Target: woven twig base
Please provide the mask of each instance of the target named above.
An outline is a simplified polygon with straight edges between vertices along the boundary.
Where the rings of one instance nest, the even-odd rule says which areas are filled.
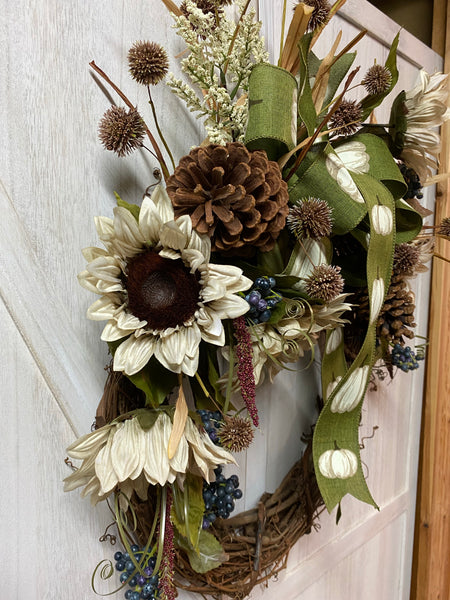
[[[204,574],[199,574],[192,569],[186,555],[178,548],[175,562],[175,577],[177,587],[193,592],[216,597],[226,596],[239,600],[247,596],[256,585],[265,583],[285,568],[289,552],[300,537],[311,532],[312,528],[317,527],[318,515],[323,511],[323,503],[314,474],[310,442],[301,458],[287,474],[278,488],[273,494],[264,493],[256,508],[225,520],[217,519],[209,530],[216,536],[229,559],[218,567]],[[123,403],[123,409],[129,409],[130,398],[123,386],[126,378],[118,377],[111,371],[105,390],[105,394],[97,412],[97,419],[109,421],[116,417],[119,406]],[[136,534],[141,545],[147,542],[154,516],[156,497],[152,499],[150,487],[148,501],[142,502],[134,496],[131,500],[138,524]],[[135,399],[137,405],[140,399]]]

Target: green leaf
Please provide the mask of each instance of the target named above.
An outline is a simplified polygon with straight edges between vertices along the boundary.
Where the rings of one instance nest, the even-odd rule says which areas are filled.
[[[174,487],[174,501],[171,516],[175,527],[180,535],[188,542],[190,546],[195,552],[199,552],[199,542],[205,509],[203,498],[203,478],[194,475],[188,472],[184,484],[184,489],[180,490],[178,487]]]
[[[152,357],[143,369],[134,375],[126,375],[128,378],[136,387],[144,392],[146,396],[146,405],[155,408],[162,404],[167,396],[178,383],[177,375],[163,367],[156,358]],[[108,342],[109,349],[113,357],[117,347],[127,338],[123,338],[115,342]]]
[[[405,91],[401,91],[394,100],[391,109],[389,124],[390,124],[389,131],[392,143],[392,152],[395,157],[399,156],[403,150],[405,142],[405,135],[407,127],[407,121],[406,117],[407,111],[405,104],[406,95]]]
[[[311,136],[315,131],[317,123],[317,116],[312,95],[310,83],[310,78],[308,70],[308,59],[309,49],[313,36],[313,32],[303,36],[299,44],[300,65],[299,70],[300,79],[299,79],[298,102],[298,110],[300,118],[305,125],[309,136]]]
[[[330,70],[329,78],[326,95],[323,104],[323,110],[321,114],[325,115],[325,114],[329,109],[329,105],[333,100],[338,89],[353,63],[356,56],[356,52],[351,53],[347,53],[340,57],[333,65]]]
[[[139,221],[140,208],[138,205],[132,204],[129,203],[121,199],[118,193],[114,192],[115,198],[116,196],[117,205],[126,209],[130,211],[137,221]]]
[[[177,534],[176,539],[177,545],[185,551],[189,559],[192,569],[199,573],[205,573],[221,565],[228,558],[218,540],[210,533],[202,529],[199,538],[199,549],[197,553],[189,544],[186,538],[181,537]]]
[[[391,72],[391,83],[388,89],[381,94],[369,95],[361,101],[361,105],[363,113],[363,119],[366,119],[373,110],[375,108],[380,105],[386,96],[392,91],[398,80],[398,71],[396,62],[400,31],[395,37],[391,46],[389,54],[385,64],[385,67]]]

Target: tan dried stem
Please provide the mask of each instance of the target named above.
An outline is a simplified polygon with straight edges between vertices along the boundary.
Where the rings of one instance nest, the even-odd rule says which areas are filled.
[[[171,0],[162,0],[163,3],[169,11],[176,15],[177,17],[182,15],[182,13],[178,6]]]
[[[298,72],[300,63],[299,60],[299,56],[298,43],[306,31],[311,15],[313,12],[313,7],[301,3],[296,6],[288,31],[279,63],[280,67],[289,71],[294,75]]]
[[[122,91],[107,75],[101,68],[96,65],[95,61],[91,61],[89,64],[94,71],[102,77],[119,96],[128,107],[133,110],[138,110]],[[154,137],[146,124],[145,125],[146,133],[155,152],[157,160],[160,164],[165,180],[169,177],[169,172],[167,166],[160,149]]]

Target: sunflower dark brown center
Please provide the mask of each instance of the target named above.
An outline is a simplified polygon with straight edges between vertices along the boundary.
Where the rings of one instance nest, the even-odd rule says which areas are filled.
[[[181,325],[190,319],[197,309],[199,300],[200,286],[196,275],[190,273],[181,259],[174,260],[162,257],[156,252],[151,249],[130,260],[127,266],[128,275],[125,284],[128,294],[128,308],[131,313],[142,320],[146,320],[150,328],[158,330],[174,327]]]

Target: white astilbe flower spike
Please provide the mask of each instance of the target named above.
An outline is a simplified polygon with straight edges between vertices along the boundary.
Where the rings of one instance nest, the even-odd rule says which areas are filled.
[[[158,185],[150,198],[145,198],[137,220],[130,211],[123,207],[116,207],[113,219],[98,216],[96,220],[97,231],[107,250],[90,247],[83,252],[88,262],[87,269],[78,275],[81,285],[101,296],[88,310],[88,318],[95,320],[108,320],[101,337],[105,342],[116,342],[122,340],[115,350],[113,368],[130,376],[141,370],[153,356],[166,368],[177,373],[183,372],[190,376],[194,375],[198,366],[199,345],[202,340],[218,346],[224,346],[225,338],[222,320],[237,317],[248,311],[248,303],[237,294],[251,286],[251,281],[243,276],[241,269],[231,265],[210,264],[210,239],[194,231],[189,216],[182,216],[175,221],[171,202],[165,190]]]
[[[151,427],[141,426],[140,416],[153,411],[142,411],[131,418],[121,422],[114,422],[80,438],[67,449],[69,457],[83,460],[81,466],[65,479],[65,491],[70,491],[83,486],[82,496],[90,495],[93,505],[108,497],[112,492],[121,491],[126,498],[130,498],[134,490],[141,499],[146,499],[149,485],[173,483],[177,477],[183,477],[189,470],[201,475],[205,480],[209,482],[215,468],[221,464],[235,463],[234,459],[228,451],[214,444],[204,431],[200,431],[189,416],[183,434],[173,457],[168,459],[168,447],[172,426],[171,417],[164,411],[159,411]]]

